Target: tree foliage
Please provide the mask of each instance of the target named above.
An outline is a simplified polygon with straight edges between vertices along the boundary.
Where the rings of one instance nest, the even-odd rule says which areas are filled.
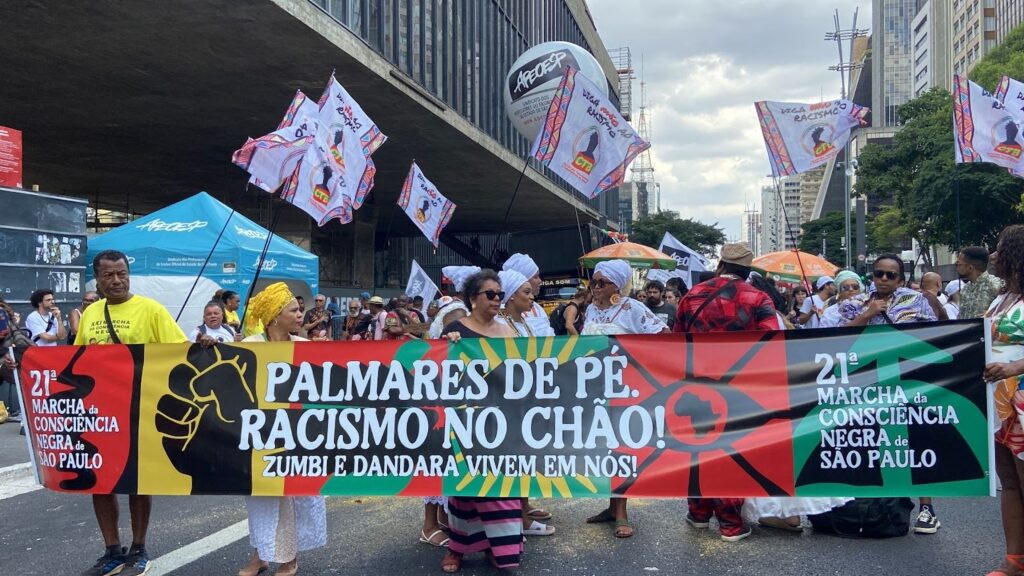
[[[823,215],[819,218],[801,224],[802,235],[798,246],[801,251],[813,254],[822,254],[823,237],[826,251],[824,255],[826,259],[838,266],[843,266],[845,262],[845,254],[842,245],[845,229],[843,212],[835,211]]]
[[[970,78],[988,90],[993,91],[1003,75],[1024,81],[1024,26],[1019,26],[1008,34],[1001,44],[989,52],[973,69],[970,74]]]
[[[682,219],[676,211],[661,211],[650,216],[644,217],[633,223],[632,230],[630,234],[630,241],[657,248],[660,244],[665,232],[668,232],[688,247],[710,257],[715,257],[718,247],[725,243],[726,239],[723,229],[719,227],[717,222],[711,226],[689,218]]]
[[[1002,228],[1019,220],[1018,204],[1024,191],[1024,181],[1011,176],[1007,170],[988,164],[955,165],[953,148],[952,97],[946,91],[936,88],[901,106],[899,112],[903,128],[894,136],[891,146],[867,144],[860,155],[856,193],[867,196],[870,206],[888,205],[876,224],[869,250],[878,253],[883,247],[896,249],[897,239],[909,237],[917,240],[927,255],[932,247],[941,245],[957,249],[957,212],[959,203],[961,245],[980,244],[992,246]]]

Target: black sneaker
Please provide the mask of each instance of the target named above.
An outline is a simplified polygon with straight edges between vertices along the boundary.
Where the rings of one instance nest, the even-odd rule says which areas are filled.
[[[98,559],[92,567],[82,572],[80,576],[109,576],[121,573],[125,565],[127,558],[125,553],[127,549],[123,548],[121,554],[113,554],[108,551],[105,555]]]
[[[917,517],[913,530],[915,533],[924,534],[935,534],[938,530],[941,524],[937,517],[933,513],[930,507],[922,507]]]
[[[694,528],[700,529],[704,529],[709,528],[710,524],[710,518],[705,520],[699,520],[695,518],[695,517],[688,513],[685,518],[685,520],[688,524]]]
[[[123,568],[119,573],[120,576],[139,576],[147,573],[151,565],[148,555],[145,549],[140,550],[132,550],[128,553],[126,562]]]

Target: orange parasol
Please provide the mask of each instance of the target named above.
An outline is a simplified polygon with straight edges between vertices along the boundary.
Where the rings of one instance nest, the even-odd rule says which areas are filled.
[[[621,242],[599,248],[588,253],[580,258],[582,265],[588,268],[594,268],[598,262],[619,259],[626,260],[635,268],[652,269],[675,270],[677,266],[677,262],[673,257],[648,246],[630,242]]]
[[[793,283],[801,283],[803,277],[810,283],[822,276],[833,276],[840,268],[823,258],[804,252],[796,250],[787,250],[763,255],[754,259],[752,268],[774,280]]]

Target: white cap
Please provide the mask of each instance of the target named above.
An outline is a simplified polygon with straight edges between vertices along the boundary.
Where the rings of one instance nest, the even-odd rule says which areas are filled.
[[[829,276],[823,276],[818,278],[815,285],[817,290],[820,290],[830,283],[834,283],[834,279]]]

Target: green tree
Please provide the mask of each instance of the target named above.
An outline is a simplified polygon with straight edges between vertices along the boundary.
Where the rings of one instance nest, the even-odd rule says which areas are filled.
[[[874,219],[868,238],[869,246],[874,253],[899,252],[909,244],[910,239],[913,235],[913,228],[907,220],[904,213],[895,205],[891,205],[884,208]]]
[[[801,224],[801,237],[798,247],[801,251],[817,255],[822,253],[823,238],[826,251],[824,255],[826,259],[838,266],[842,267],[845,262],[845,253],[842,246],[845,228],[843,212],[836,211],[827,213],[816,219]],[[869,217],[865,223],[866,229],[869,236],[872,230],[873,220]]]
[[[1019,80],[1024,80],[1024,26],[1019,26],[1009,33],[1001,44],[989,52],[971,71],[970,78],[980,85],[991,91],[994,90],[1003,75],[1009,76]]]
[[[715,257],[718,247],[725,243],[726,239],[724,232],[717,224],[710,225],[688,218],[682,219],[676,211],[661,211],[650,216],[644,217],[633,223],[630,241],[657,248],[660,244],[665,232],[668,232],[688,247],[710,257]]]
[[[867,196],[869,205],[893,205],[884,219],[876,223],[872,250],[876,251],[886,244],[893,246],[898,238],[910,237],[917,240],[926,255],[932,246],[957,247],[957,197],[959,192],[960,234],[961,244],[992,244],[1003,227],[1018,220],[1017,206],[1024,191],[1024,181],[1011,176],[1007,170],[988,164],[954,165],[951,94],[936,88],[901,106],[899,112],[903,127],[894,137],[890,146],[866,145],[860,156],[856,192]],[[926,256],[926,265],[932,264]]]

